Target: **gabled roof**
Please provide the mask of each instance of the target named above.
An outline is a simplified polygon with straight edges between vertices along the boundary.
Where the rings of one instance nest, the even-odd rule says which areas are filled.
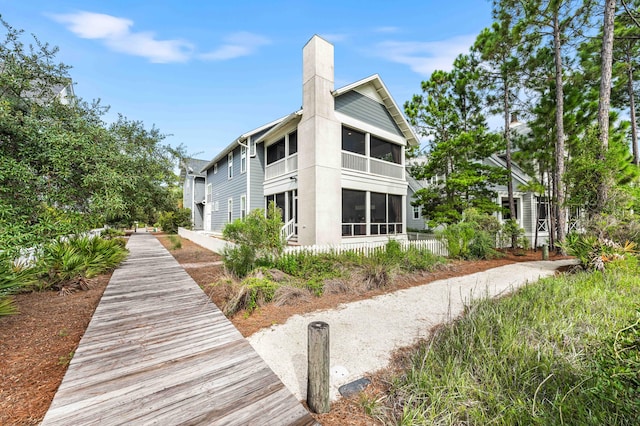
[[[230,144],[226,147],[200,170],[203,173],[208,169],[212,167],[216,163],[222,159],[231,151],[243,141],[247,140],[251,136],[261,132],[279,124],[281,122],[291,116],[291,113],[290,115],[283,117],[268,123],[255,129],[241,135],[237,138]]]
[[[254,142],[258,143],[261,142],[268,138],[272,135],[278,132],[283,128],[291,123],[295,121],[297,122],[301,120],[302,110],[297,111],[287,116],[261,136]]]
[[[512,177],[517,181],[523,185],[527,184],[531,181],[531,177],[526,174],[519,166],[512,162]],[[495,165],[506,169],[506,161],[499,156],[494,154],[484,160],[487,161]]]
[[[187,174],[202,177],[206,176],[201,172],[203,167],[207,164],[207,160],[203,160],[191,158],[185,158],[180,167],[180,181],[184,181]]]
[[[410,145],[419,145],[419,139],[415,132],[394,100],[378,74],[373,75],[335,90],[332,94],[336,97],[350,91],[369,84],[373,86],[391,115],[397,125]]]

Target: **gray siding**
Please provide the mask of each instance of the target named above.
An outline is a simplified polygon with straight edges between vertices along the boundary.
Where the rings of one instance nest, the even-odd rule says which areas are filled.
[[[256,156],[250,159],[251,163],[251,168],[250,177],[251,183],[250,187],[251,191],[250,198],[250,210],[258,208],[264,208],[264,172],[265,168],[264,149],[264,143],[260,143],[256,145]]]
[[[402,136],[402,133],[384,105],[381,104],[372,99],[354,91],[350,91],[335,98],[335,110],[339,112],[397,135]]]
[[[195,202],[198,202],[204,199],[205,199],[205,181],[204,177],[196,177],[195,180],[195,194],[194,198]]]
[[[523,227],[527,233],[534,233],[535,231],[534,227],[535,217],[535,207],[536,209],[535,197],[530,193],[525,193],[522,197],[522,204],[523,216],[522,214],[523,222],[522,221]]]
[[[413,194],[414,194],[413,190],[409,187],[407,192],[406,203],[406,226],[408,230],[408,228],[417,229],[425,229],[426,227],[424,217],[421,215],[419,219],[414,219],[413,214],[413,207],[411,204],[412,201],[414,201]]]
[[[233,175],[232,179],[228,179],[227,155],[225,155],[218,163],[217,168],[218,172],[214,175],[213,167],[207,170],[207,184],[212,184],[212,199],[211,230],[221,232],[227,222],[228,202],[229,197],[233,199],[233,206],[232,219],[234,220],[240,217],[240,199],[241,195],[246,193],[246,173],[240,173],[240,147],[238,146],[233,149]],[[215,211],[216,202],[219,210]]]

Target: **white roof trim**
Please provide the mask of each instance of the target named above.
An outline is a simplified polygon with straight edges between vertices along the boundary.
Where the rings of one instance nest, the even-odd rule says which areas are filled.
[[[259,143],[265,140],[270,137],[275,133],[276,133],[296,119],[301,120],[302,110],[299,110],[289,115],[283,119],[276,125],[259,138],[255,140],[255,143]]]
[[[202,173],[212,167],[216,163],[222,159],[240,143],[238,142],[245,140],[252,135],[270,127],[274,126],[278,124],[290,116],[285,116],[257,128],[241,135],[226,147],[205,166],[200,172]]]

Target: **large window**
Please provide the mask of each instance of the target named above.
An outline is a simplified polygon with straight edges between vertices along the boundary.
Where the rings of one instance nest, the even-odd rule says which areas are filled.
[[[285,137],[279,140],[271,145],[267,147],[267,165],[271,164],[284,158],[285,156]]]
[[[372,135],[370,137],[370,157],[398,164],[401,164],[401,146],[399,145],[388,142]]]
[[[228,207],[227,222],[230,223],[232,222],[233,212],[233,202],[232,198],[229,198],[228,201]]]
[[[366,155],[366,143],[365,134],[361,132],[342,126],[342,150],[352,152],[363,155]]]
[[[292,155],[296,153],[297,153],[297,131],[294,131],[288,135],[288,155]]]
[[[370,192],[367,197],[367,192],[347,189],[342,189],[342,236],[350,236],[367,235],[367,211],[369,215],[368,219],[369,225],[369,235],[376,235],[397,234],[403,232],[402,206],[402,196],[380,193]],[[370,199],[367,205],[367,198]]]
[[[244,220],[246,216],[246,208],[247,210],[246,201],[246,196],[244,193],[241,197],[240,202],[240,218]]]
[[[362,191],[343,189],[342,192],[342,236],[366,235],[366,192]]]
[[[502,198],[501,201],[501,205],[503,213],[502,215],[503,219],[503,220],[507,220],[511,219],[511,216],[509,204],[509,199],[507,198]],[[519,218],[518,205],[518,199],[514,198],[515,215],[516,217],[512,219],[518,220]]]
[[[371,200],[370,209],[371,220],[370,233],[373,235],[402,233],[402,196],[372,192],[370,195]]]
[[[242,146],[241,147],[241,173],[245,173],[246,172],[247,156],[247,151],[246,147]]]

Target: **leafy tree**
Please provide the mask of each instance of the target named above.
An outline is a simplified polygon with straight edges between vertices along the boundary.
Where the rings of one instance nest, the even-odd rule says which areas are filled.
[[[435,71],[427,81],[422,82],[423,95],[416,95],[404,105],[406,114],[421,135],[430,138],[427,163],[413,166],[410,171],[416,179],[427,179],[436,178],[438,182],[416,192],[414,204],[423,206],[424,215],[433,223],[454,223],[460,220],[465,209],[473,206],[482,212],[494,212],[499,208],[493,201],[495,193],[490,186],[505,183],[506,175],[502,169],[486,165],[481,161],[500,149],[500,138],[488,133],[477,88],[479,76],[476,57],[469,55],[460,55],[454,63],[454,68],[451,72]]]
[[[4,40],[0,45],[0,250],[32,245],[62,234],[74,233],[105,222],[140,220],[153,223],[161,211],[175,209],[177,202],[174,189],[177,179],[173,171],[173,159],[180,151],[162,143],[164,136],[156,129],[147,130],[141,122],[129,120],[121,116],[117,122],[108,126],[101,120],[106,108],[95,102],[90,104],[78,99],[59,97],[60,90],[70,89],[69,66],[55,62],[57,50],[35,38],[33,44],[26,46],[21,41],[23,32],[15,29],[0,19],[5,30]]]

